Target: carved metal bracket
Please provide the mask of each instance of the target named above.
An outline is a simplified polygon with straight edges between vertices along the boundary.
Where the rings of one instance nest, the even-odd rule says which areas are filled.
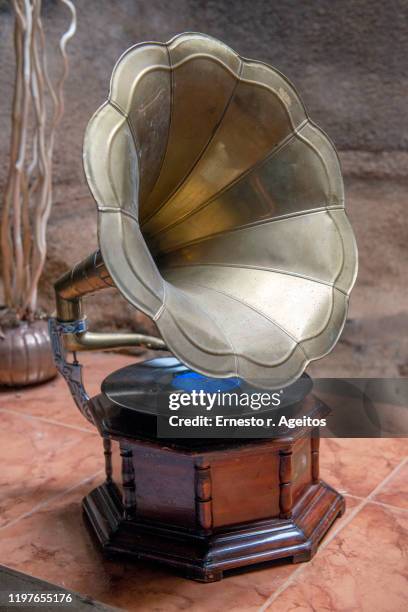
[[[84,388],[82,374],[82,366],[77,360],[74,352],[74,360],[72,363],[67,361],[66,354],[62,338],[64,334],[85,332],[87,328],[86,320],[82,319],[71,322],[61,322],[54,318],[49,318],[49,330],[54,358],[55,364],[57,369],[65,379],[71,394],[76,404],[80,411],[87,420],[94,424],[92,416],[89,407],[89,397]]]

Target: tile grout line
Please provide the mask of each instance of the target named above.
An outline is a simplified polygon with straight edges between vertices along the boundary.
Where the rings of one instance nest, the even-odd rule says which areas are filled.
[[[369,501],[372,504],[378,505],[392,510],[404,512],[408,512],[408,508],[405,508],[393,505],[388,503],[382,502],[373,499]],[[344,496],[347,497],[354,499],[361,500],[365,500],[362,497],[350,494],[345,493]]]
[[[328,537],[319,547],[319,552],[325,549],[328,544],[332,542],[335,537],[341,532],[387,483],[399,472],[408,460],[406,456],[373,490],[366,498],[357,498],[362,500],[350,513],[348,517],[337,529],[333,529]],[[308,565],[309,564],[305,563],[293,572],[282,584],[276,591],[269,596],[262,606],[258,607],[258,612],[265,612],[277,599],[294,581],[297,576],[307,569]]]
[[[88,476],[70,487],[52,496],[41,502],[35,506],[29,511],[19,516],[0,527],[0,532],[7,529],[22,520],[31,516],[40,510],[45,507],[50,503],[59,499],[70,493],[84,484],[92,480],[99,475],[103,475],[105,470],[101,469],[89,476]]]
[[[38,416],[21,412],[6,408],[0,408],[0,413],[15,415],[20,417],[29,419],[34,420],[38,420],[45,423],[53,425],[65,427],[71,429],[85,433],[95,435],[99,435],[98,431],[91,429],[87,429],[82,427],[69,424],[53,420],[46,417]]]
[[[408,461],[408,457],[404,457],[399,464],[397,464],[393,470],[377,485],[369,495],[365,498],[366,502],[371,501],[376,494],[401,470]]]

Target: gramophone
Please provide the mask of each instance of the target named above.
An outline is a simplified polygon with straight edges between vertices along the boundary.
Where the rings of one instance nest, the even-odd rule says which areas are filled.
[[[357,252],[353,233],[345,212],[342,177],[335,149],[325,134],[309,119],[294,86],[277,70],[261,62],[244,59],[220,41],[202,34],[188,33],[177,36],[167,43],[146,43],[133,46],[122,55],[113,70],[108,101],[99,108],[89,122],[84,141],[84,172],[98,208],[99,249],[55,282],[57,315],[49,322],[56,362],[81,412],[98,428],[103,440],[107,481],[86,496],[83,505],[88,523],[105,551],[168,563],[190,577],[207,582],[221,579],[225,570],[283,558],[297,562],[309,559],[334,520],[344,510],[344,498],[319,478],[319,430],[312,425],[283,431],[278,435],[256,439],[164,439],[157,434],[158,400],[175,390],[180,372],[193,374],[220,386],[231,380],[253,388],[285,390],[298,416],[320,416],[328,409],[312,394],[310,380],[303,373],[308,363],[327,354],[335,346],[345,322],[348,298],[357,273]],[[161,338],[132,333],[91,333],[80,305],[83,296],[113,286],[134,306],[156,322]],[[99,396],[87,397],[76,352],[138,345],[169,350],[174,357],[163,357],[129,366],[106,377]]]

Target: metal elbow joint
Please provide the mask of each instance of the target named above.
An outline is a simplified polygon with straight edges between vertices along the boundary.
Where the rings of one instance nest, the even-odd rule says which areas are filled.
[[[62,334],[65,349],[69,351],[110,350],[114,348],[144,345],[148,348],[163,350],[167,349],[165,343],[159,338],[136,333],[94,333],[87,330],[86,320],[83,315],[81,301],[82,297],[108,287],[114,287],[112,280],[103,262],[100,252],[96,251],[61,277],[55,284],[57,312],[57,321]]]

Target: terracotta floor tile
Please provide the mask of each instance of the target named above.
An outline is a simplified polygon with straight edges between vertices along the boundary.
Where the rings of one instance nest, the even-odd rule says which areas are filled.
[[[119,560],[108,561],[103,558],[96,544],[89,535],[81,518],[80,502],[83,496],[97,484],[97,479],[92,483],[88,483],[42,508],[37,512],[0,532],[0,563],[4,558],[7,564],[19,570],[81,592],[113,606],[121,607],[129,611],[162,611],[191,610],[195,612],[210,610],[246,611],[255,610],[267,600],[299,566],[288,564],[273,564],[249,572],[226,576],[223,581],[206,585],[187,580],[156,564],[123,562]],[[346,519],[359,500],[349,499],[345,516],[335,523],[336,528]]]
[[[92,483],[87,483],[16,523],[0,531],[0,561],[14,568],[93,597],[108,604],[124,608],[129,611],[163,611],[190,610],[197,612],[208,610],[256,610],[289,576],[298,566],[282,564],[227,577],[221,582],[210,584],[201,584],[183,578],[156,564],[123,562],[119,560],[108,561],[103,558],[96,544],[90,536],[82,520],[80,504],[83,496],[97,484],[97,479]]]
[[[29,511],[38,504],[64,491],[103,468],[103,454],[100,438],[88,433],[57,425],[50,424],[34,418],[0,411],[0,527]]]
[[[86,429],[95,432],[95,428],[82,416],[73,401],[63,377],[59,376],[57,378],[47,383],[17,390],[0,391],[0,408],[2,408],[45,418]],[[85,353],[80,356],[81,361],[84,365],[84,375],[85,387],[89,395],[93,396],[99,392],[101,383],[108,374],[115,370],[140,360],[140,357],[111,353]]]
[[[391,439],[328,439],[321,439],[320,455],[321,477],[339,491],[362,497],[369,495],[408,453],[408,440],[395,438]]]
[[[402,467],[386,484],[373,499],[373,500],[401,508],[408,509],[408,461]]]
[[[408,592],[408,570],[406,556],[408,545],[408,514],[402,511],[385,508],[374,504],[368,504],[357,515],[320,554],[318,553],[311,563],[300,573],[294,577],[294,581],[275,599],[267,609],[272,611],[287,612],[295,610],[298,612],[319,611],[400,612],[407,610]]]
[[[0,407],[15,412],[32,416],[45,418],[56,422],[77,427],[91,431],[95,431],[95,429],[80,413],[76,407],[70,395],[67,387],[62,377],[59,377],[45,384],[31,387],[22,390],[7,392],[0,392]]]
[[[63,380],[58,379],[50,383],[19,392],[0,393],[0,405],[17,413],[0,412],[0,496],[0,562],[25,572],[89,595],[108,604],[139,612],[189,610],[200,612],[208,610],[249,611],[258,609],[295,572],[294,581],[268,608],[282,612],[293,610],[351,610],[395,612],[406,608],[408,593],[403,578],[403,554],[408,524],[408,512],[369,503],[347,525],[350,515],[361,502],[357,499],[346,497],[346,515],[337,521],[325,540],[326,544],[310,563],[298,566],[284,564],[270,565],[258,570],[228,576],[218,583],[204,585],[187,580],[158,565],[105,560],[84,526],[80,504],[82,497],[98,483],[103,475],[62,495],[69,488],[103,468],[103,455],[99,436],[62,426],[67,424],[83,428],[91,428],[75,407]],[[351,495],[366,497],[388,475],[408,452],[408,441],[399,439],[327,439],[321,441],[321,475],[332,486]],[[110,372],[135,361],[137,357],[99,353],[84,355],[86,385],[91,395],[98,391],[101,380]],[[374,500],[406,508],[408,466],[404,467],[378,493]],[[38,503],[45,503],[32,514],[7,526],[6,522],[19,517]],[[54,425],[24,414],[58,421],[62,425]],[[333,534],[342,524],[346,526],[332,539]]]
[[[104,591],[99,594],[99,600],[110,605],[120,607],[130,612],[136,611],[151,612],[175,612],[179,610],[188,610],[194,612],[221,611],[226,610],[230,612],[255,611],[267,600],[268,596],[276,590],[289,576],[294,571],[296,566],[286,565],[277,565],[272,569],[255,571],[227,577],[220,582],[208,584],[201,584],[172,574],[168,571],[139,563],[132,565],[122,566],[122,576],[117,577],[113,588]]]

